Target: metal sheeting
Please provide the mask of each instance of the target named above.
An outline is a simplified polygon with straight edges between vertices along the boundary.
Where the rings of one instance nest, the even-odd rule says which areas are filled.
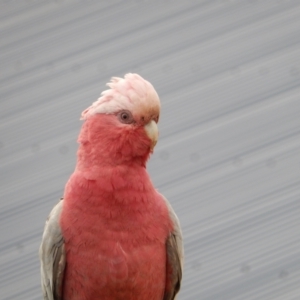
[[[162,110],[160,125],[161,137],[155,153],[149,163],[149,170],[156,186],[171,202],[181,221],[185,239],[186,259],[183,284],[180,299],[223,300],[294,300],[300,297],[300,201],[300,4],[298,0],[232,1],[95,1],[8,1],[0,1],[0,119],[0,234],[0,300],[41,299],[38,258],[37,253],[46,216],[62,194],[64,185],[75,165],[76,139],[81,124],[78,120],[81,112],[96,99],[111,76],[122,76],[128,72],[137,72],[154,84],[161,98]]]

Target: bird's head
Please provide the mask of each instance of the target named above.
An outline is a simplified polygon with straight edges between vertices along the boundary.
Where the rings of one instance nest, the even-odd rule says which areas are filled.
[[[137,74],[128,73],[124,78],[113,77],[107,85],[111,88],[102,92],[101,97],[85,110],[82,112],[81,119],[85,120],[78,140],[81,144],[78,155],[82,154],[86,158],[87,152],[92,157],[93,163],[101,162],[119,164],[128,161],[136,160],[144,164],[157,143],[158,137],[158,132],[157,123],[159,119],[160,109],[160,100],[153,86],[147,81]]]

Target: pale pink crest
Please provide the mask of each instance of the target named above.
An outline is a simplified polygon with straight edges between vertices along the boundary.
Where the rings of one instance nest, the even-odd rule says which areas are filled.
[[[96,114],[113,114],[123,109],[130,110],[135,115],[151,110],[155,110],[159,115],[160,105],[160,100],[153,86],[147,81],[137,74],[128,73],[122,78],[116,77],[112,77],[110,82],[106,84],[111,88],[102,92],[100,98],[89,107],[82,112],[81,119],[85,120],[90,116]]]

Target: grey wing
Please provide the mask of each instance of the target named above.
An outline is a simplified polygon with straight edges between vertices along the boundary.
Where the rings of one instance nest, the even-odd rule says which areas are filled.
[[[167,199],[163,197],[167,205],[169,212],[170,217],[173,223],[173,230],[170,234],[166,242],[167,260],[166,277],[166,287],[164,296],[163,300],[175,300],[180,289],[183,268],[184,258],[184,252],[183,245],[182,234],[179,221],[175,213]]]
[[[42,242],[40,246],[39,253],[40,260],[41,266],[41,281],[43,293],[44,300],[62,300],[62,288],[65,265],[66,265],[66,258],[64,246],[64,242],[59,223],[60,214],[62,209],[63,200],[61,197],[61,200],[52,210],[46,222],[42,239]]]

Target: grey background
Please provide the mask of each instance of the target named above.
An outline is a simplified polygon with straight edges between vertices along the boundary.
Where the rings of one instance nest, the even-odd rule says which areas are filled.
[[[295,300],[300,298],[300,167],[300,0],[206,1],[100,1],[0,0],[0,9],[0,239],[0,300],[41,299],[38,258],[37,254],[45,219],[63,192],[64,185],[75,165],[77,144],[76,139],[81,125],[80,112],[96,100],[111,76],[122,76],[128,72],[137,72],[153,84],[161,97],[162,107],[159,144],[147,167],[156,186],[170,200],[181,221],[184,235],[186,260],[180,300]]]

